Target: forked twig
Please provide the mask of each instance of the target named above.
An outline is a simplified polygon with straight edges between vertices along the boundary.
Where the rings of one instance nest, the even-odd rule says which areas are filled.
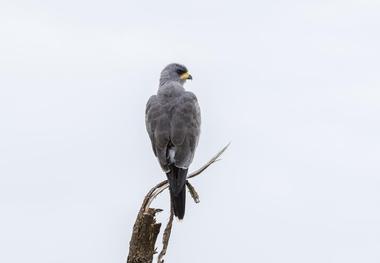
[[[144,207],[145,210],[149,208],[153,200],[163,191],[169,186],[167,180],[164,180],[151,189],[146,196],[144,201],[146,200]],[[190,179],[199,175],[204,171],[211,165],[220,159],[217,159],[223,154],[228,147],[229,147],[230,143],[229,143],[219,151],[215,156],[210,159],[207,163],[197,170],[191,173],[187,176],[187,179]]]

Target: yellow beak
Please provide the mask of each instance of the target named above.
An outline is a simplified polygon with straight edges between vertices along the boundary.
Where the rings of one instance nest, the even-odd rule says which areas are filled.
[[[184,73],[180,76],[181,81],[182,80],[186,80],[188,79],[192,80],[192,76],[187,72],[186,72]]]

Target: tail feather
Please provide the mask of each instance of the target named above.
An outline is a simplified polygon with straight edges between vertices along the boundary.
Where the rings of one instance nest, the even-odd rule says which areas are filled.
[[[183,188],[177,196],[173,196],[175,195],[171,194],[171,201],[172,202],[174,215],[179,219],[183,219],[184,217],[185,212],[186,194],[186,187],[183,187]]]
[[[167,177],[169,182],[169,186],[171,201],[173,208],[174,215],[180,219],[184,218],[185,211],[186,191],[186,185],[185,187],[188,169],[183,169],[176,167],[173,165],[169,173],[167,173]]]

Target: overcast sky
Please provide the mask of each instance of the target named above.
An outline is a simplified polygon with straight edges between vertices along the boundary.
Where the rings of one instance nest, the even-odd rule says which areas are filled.
[[[1,0],[0,8],[0,262],[77,263],[125,263],[133,224],[144,194],[155,184],[165,178],[152,152],[145,128],[144,115],[146,100],[157,91],[160,70],[170,62],[180,62],[188,67],[194,80],[185,86],[197,95],[202,111],[202,134],[191,170],[198,168],[228,142],[233,141],[223,160],[192,181],[200,195],[201,204],[195,205],[188,196],[185,220],[174,225],[166,262],[254,262],[263,263],[380,262],[380,1],[220,1],[155,1],[97,0],[33,1]],[[166,192],[152,205],[166,210],[158,218],[164,222],[168,219],[169,198]]]

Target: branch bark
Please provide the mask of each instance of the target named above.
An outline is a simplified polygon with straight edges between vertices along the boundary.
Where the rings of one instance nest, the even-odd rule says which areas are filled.
[[[162,209],[149,208],[154,199],[163,191],[168,188],[168,182],[166,180],[161,182],[151,189],[146,195],[143,201],[135,222],[130,242],[129,253],[127,263],[152,263],[154,254],[156,253],[155,244],[161,227],[161,223],[157,223],[155,217],[156,213],[161,212]],[[173,222],[173,209],[171,209],[169,221],[164,231],[163,238],[163,247],[158,257],[157,263],[162,263],[164,262],[163,258],[167,251]],[[230,144],[229,143],[204,165],[202,167],[188,175],[187,179],[190,179],[201,174],[204,171],[212,164],[219,160],[218,158],[223,154]],[[187,181],[186,185],[192,197],[197,204],[199,201],[199,196],[194,187]]]

